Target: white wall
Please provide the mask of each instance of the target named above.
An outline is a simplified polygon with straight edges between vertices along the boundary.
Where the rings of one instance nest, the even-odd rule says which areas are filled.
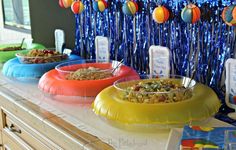
[[[0,44],[7,43],[12,43],[21,42],[22,38],[31,38],[31,34],[27,33],[25,33],[17,31],[4,28],[3,20],[2,5],[2,0],[0,0]]]

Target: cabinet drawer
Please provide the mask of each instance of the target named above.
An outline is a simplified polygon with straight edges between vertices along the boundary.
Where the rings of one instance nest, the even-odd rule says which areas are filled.
[[[32,150],[32,148],[19,138],[15,135],[9,130],[8,129],[4,129],[2,132],[3,148],[3,150]]]
[[[7,129],[13,134],[18,137],[24,141],[34,149],[41,149],[45,150],[50,149],[56,150],[57,149],[62,149],[50,140],[41,134],[35,129],[24,123],[24,122],[17,118],[15,116],[8,112],[4,111],[5,116],[6,120],[6,124],[4,128],[4,130]]]

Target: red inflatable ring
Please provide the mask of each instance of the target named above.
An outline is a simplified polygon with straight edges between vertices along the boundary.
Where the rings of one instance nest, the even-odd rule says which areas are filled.
[[[138,72],[137,74],[135,70],[127,66],[123,65],[115,72],[117,73],[113,76],[108,78],[97,80],[67,80],[63,78],[63,74],[59,73],[56,69],[54,69],[48,72],[42,76],[39,82],[39,88],[46,93],[54,95],[73,96],[80,96],[93,97],[95,96],[101,91],[105,88],[111,85],[116,81],[124,77],[135,76],[139,77]],[[109,69],[112,67],[112,63],[87,63],[85,64],[78,64],[71,66],[64,66],[63,69],[66,70],[71,71],[71,69],[76,70],[83,67],[87,68],[90,67],[94,67],[104,69]]]

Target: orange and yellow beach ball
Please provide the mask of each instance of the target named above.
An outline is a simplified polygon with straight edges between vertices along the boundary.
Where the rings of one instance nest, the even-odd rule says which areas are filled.
[[[155,8],[152,15],[153,15],[153,17],[154,21],[158,23],[162,23],[166,22],[169,18],[170,14],[169,10],[165,7],[163,6],[159,6]]]

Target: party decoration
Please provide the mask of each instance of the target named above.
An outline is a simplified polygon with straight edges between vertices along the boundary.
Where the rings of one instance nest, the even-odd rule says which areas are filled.
[[[233,12],[236,5],[231,5],[229,6],[224,8],[223,12],[222,13],[222,18],[227,25],[232,26],[236,26],[236,21],[233,17]]]
[[[194,96],[189,99],[185,101],[169,104],[171,103],[160,103],[152,104],[138,103],[126,101],[122,100],[122,92],[118,91],[114,86],[109,87],[103,90],[96,98],[92,106],[95,113],[111,121],[115,124],[123,125],[125,127],[134,128],[140,125],[146,127],[150,124],[150,128],[153,128],[153,126],[164,125],[166,126],[171,125],[183,125],[187,123],[191,123],[193,121],[201,121],[206,119],[217,113],[220,106],[220,102],[217,96],[212,89],[208,87],[201,84],[197,84],[193,90]],[[130,109],[124,109],[124,107],[128,108]],[[200,111],[202,113],[196,113]]]
[[[122,9],[123,13],[129,16],[131,16],[135,14],[138,10],[138,6],[136,2],[132,1],[127,1],[123,4]]]
[[[69,8],[72,4],[74,1],[75,0],[59,0],[59,3],[60,7],[65,8]]]
[[[74,1],[71,6],[71,9],[74,14],[79,14],[83,12],[84,8],[84,7],[83,3],[79,0],[80,1]]]
[[[236,19],[236,8],[235,6],[232,12],[233,18],[235,21]]]
[[[166,22],[169,18],[170,14],[168,9],[164,6],[159,6],[155,8],[153,12],[153,17],[154,21],[156,21],[158,23],[162,23]]]
[[[235,150],[235,146],[231,146],[231,142],[236,139],[235,132],[236,128],[234,127],[201,127],[205,125],[200,125],[202,126],[186,126],[183,128],[182,137],[180,140],[179,145],[180,148],[178,149],[185,150],[189,149],[194,150],[218,150],[231,149]],[[195,130],[195,128],[198,128],[198,130]]]
[[[107,2],[104,0],[96,0],[93,4],[93,8],[95,11],[102,12],[108,7]]]
[[[114,76],[102,79],[96,80],[66,80],[66,76],[68,76],[68,74],[64,73],[67,71],[76,70],[80,68],[86,68],[90,67],[106,69],[108,70],[115,64],[108,62],[110,63],[106,63],[102,62],[100,63],[90,62],[86,63],[86,60],[83,60],[79,61],[75,61],[70,63],[66,63],[66,65],[62,64],[64,72],[60,72],[58,66],[57,69],[52,70],[48,72],[40,79],[39,84],[39,88],[43,91],[47,93],[55,95],[74,96],[86,96],[88,97],[95,96],[101,91],[105,88],[111,85],[116,81],[122,78],[131,76],[135,76],[139,77],[135,70],[129,67],[124,65],[120,67],[118,71]],[[62,86],[64,90],[60,90]]]
[[[193,24],[199,20],[201,15],[200,9],[195,5],[193,4],[187,4],[189,5],[185,6],[186,7],[182,10],[181,15],[182,20],[187,23],[193,23]]]
[[[63,62],[69,61],[73,61],[79,59],[80,59],[80,57],[75,55],[69,55],[71,56],[67,60],[59,62],[46,63],[40,64],[23,64],[19,62],[18,58],[15,58],[11,59],[4,64],[2,71],[3,75],[10,78],[22,79],[26,80],[39,79],[43,74],[52,69],[56,67],[55,66]]]
[[[63,2],[63,0],[59,0],[59,5],[61,8],[65,8]]]
[[[170,60],[171,74],[186,76],[190,77],[195,67],[196,69],[195,81],[196,80],[209,86],[214,89],[224,104],[224,93],[222,89],[224,86],[224,64],[227,59],[235,57],[236,49],[236,41],[234,28],[226,25],[220,17],[224,7],[235,3],[235,0],[203,0],[205,1],[197,0],[193,1],[201,10],[201,20],[194,24],[188,24],[183,21],[180,15],[184,5],[186,5],[186,0],[162,0],[161,2],[165,7],[169,9],[171,19],[163,24],[157,24],[152,18],[152,14],[157,5],[155,1],[146,0],[138,1],[139,8],[139,12],[132,17],[128,17],[122,12],[122,7],[126,0],[113,0],[109,2],[109,9],[103,13],[98,13],[93,10],[93,1],[83,1],[85,7],[83,15],[75,15],[76,23],[76,36],[74,53],[79,54],[85,58],[90,58],[95,59],[95,46],[94,42],[96,36],[107,36],[110,40],[110,55],[111,59],[119,60],[124,59],[125,64],[132,67],[141,74],[146,74],[150,72],[148,65],[149,59],[148,50],[151,45],[161,45],[169,48],[171,57]]]

